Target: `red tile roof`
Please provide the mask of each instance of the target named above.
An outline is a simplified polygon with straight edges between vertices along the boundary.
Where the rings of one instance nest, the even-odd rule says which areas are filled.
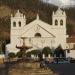
[[[67,39],[67,43],[75,43],[75,37],[68,37]]]

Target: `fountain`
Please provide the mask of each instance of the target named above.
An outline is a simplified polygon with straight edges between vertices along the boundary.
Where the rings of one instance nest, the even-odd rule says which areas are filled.
[[[21,38],[23,41],[23,45],[21,46],[17,46],[16,44],[16,48],[20,49],[21,53],[22,51],[24,55],[21,56],[24,57],[25,57],[26,50],[31,49],[29,48],[33,48],[30,46],[26,46],[25,41],[27,38],[28,37],[21,37]]]

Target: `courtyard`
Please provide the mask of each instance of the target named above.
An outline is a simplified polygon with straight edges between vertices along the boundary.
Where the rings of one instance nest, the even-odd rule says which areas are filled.
[[[33,62],[35,63],[31,63],[32,67],[30,69],[29,65],[27,66],[28,63],[24,62],[24,63],[13,62],[10,62],[2,64],[0,66],[0,75],[75,75],[75,63],[68,63],[58,64],[60,63],[56,64],[54,63],[50,64],[46,64],[48,65],[48,69],[39,68],[39,63]],[[34,64],[35,64],[35,65],[34,66]],[[27,67],[28,67],[28,68],[27,69]],[[36,67],[36,68],[35,69],[35,67]]]

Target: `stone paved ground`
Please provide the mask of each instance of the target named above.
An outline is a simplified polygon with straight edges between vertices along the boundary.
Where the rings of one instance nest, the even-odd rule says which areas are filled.
[[[46,69],[43,68],[40,68],[39,63],[23,63],[25,64],[21,63],[19,64],[14,67],[10,69],[9,74],[10,75],[56,75],[49,69],[44,68]]]
[[[0,64],[0,75],[8,75],[8,70],[5,65],[6,64]]]
[[[49,64],[49,67],[53,72],[58,74],[59,75],[75,75],[75,63],[69,63],[71,64],[66,63],[64,64]]]
[[[6,64],[3,64],[4,65],[0,64],[0,75],[48,75],[48,74],[45,74],[49,72],[50,74],[49,75],[75,75],[75,63],[72,63],[72,64],[49,64],[49,68],[50,68],[50,70],[44,70],[44,69],[41,69],[39,68],[39,70],[37,70],[33,68],[33,71],[32,68],[27,68],[26,70],[25,67],[23,66],[23,64],[20,64],[20,66],[17,65],[14,65],[15,64],[12,65],[8,63],[8,64],[6,63]],[[44,74],[38,74],[40,71],[41,73],[44,72]],[[10,66],[10,67],[9,66]],[[33,66],[34,67],[34,66]],[[36,74],[37,73],[37,74]]]

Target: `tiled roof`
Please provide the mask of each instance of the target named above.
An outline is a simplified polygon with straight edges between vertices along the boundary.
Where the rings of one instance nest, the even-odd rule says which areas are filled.
[[[68,37],[67,39],[67,43],[75,43],[75,37]]]

